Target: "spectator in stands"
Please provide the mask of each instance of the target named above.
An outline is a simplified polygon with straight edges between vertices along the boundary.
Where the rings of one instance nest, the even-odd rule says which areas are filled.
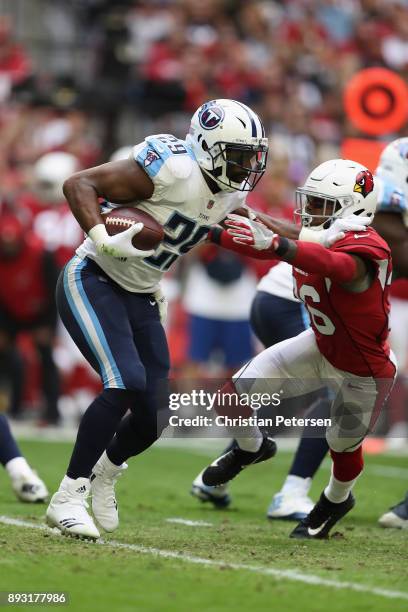
[[[57,424],[59,419],[57,403],[59,395],[59,374],[53,358],[53,348],[57,316],[54,295],[55,287],[58,274],[58,268],[51,253],[45,249],[41,242],[24,224],[19,216],[6,212],[1,215],[0,255],[0,370],[11,388],[10,414],[14,417],[21,416],[22,394],[24,387],[24,365],[16,344],[18,333],[26,331],[30,333],[41,364],[41,375],[44,404],[43,417],[44,424]]]

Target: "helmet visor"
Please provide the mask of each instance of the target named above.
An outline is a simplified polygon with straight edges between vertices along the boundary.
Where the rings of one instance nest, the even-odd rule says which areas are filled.
[[[215,156],[212,155],[214,171],[213,172],[218,181],[234,189],[241,191],[252,191],[265,172],[266,166],[268,147],[264,144],[250,145],[244,145],[219,142],[212,148],[218,151]],[[222,165],[225,169],[225,179],[222,175]],[[224,163],[219,166],[220,157]]]
[[[335,198],[314,192],[309,192],[298,188],[295,193],[296,208],[295,213],[296,217],[300,217],[302,226],[320,229],[327,229],[332,223],[338,212],[341,208],[339,201]]]

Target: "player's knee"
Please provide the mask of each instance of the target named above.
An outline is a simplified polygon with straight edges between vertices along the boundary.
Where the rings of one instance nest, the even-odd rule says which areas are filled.
[[[356,449],[342,452],[338,452],[330,448],[330,452],[333,462],[333,474],[336,479],[345,482],[353,480],[362,472],[364,465],[362,446],[361,445]]]
[[[326,438],[329,448],[335,452],[339,453],[343,453],[348,452],[355,449],[360,443],[363,436],[358,433],[355,435],[351,434],[347,435],[344,432],[340,431],[336,428],[327,428],[326,431]]]
[[[105,386],[111,388],[118,385],[122,388],[126,390],[133,391],[144,391],[146,387],[146,372],[144,367],[140,364],[133,366],[130,364],[126,369],[122,368],[120,372],[120,380],[118,380],[118,375]]]

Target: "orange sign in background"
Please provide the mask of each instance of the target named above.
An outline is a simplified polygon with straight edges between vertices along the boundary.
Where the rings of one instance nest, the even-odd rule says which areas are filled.
[[[344,107],[350,122],[364,134],[371,136],[384,136],[400,130],[408,121],[408,87],[404,80],[392,71],[384,68],[375,67],[363,70],[356,74],[351,80],[344,93]],[[355,160],[367,166],[371,171],[375,171],[381,151],[389,142],[358,138],[346,138],[342,144],[342,157]]]

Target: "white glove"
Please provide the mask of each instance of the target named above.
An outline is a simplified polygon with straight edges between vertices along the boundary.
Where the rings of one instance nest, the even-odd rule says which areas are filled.
[[[366,231],[367,227],[371,222],[372,218],[365,216],[350,215],[349,217],[336,219],[332,225],[328,229],[316,231],[310,228],[303,227],[299,235],[299,240],[309,242],[321,243],[324,247],[329,248],[336,242],[344,238],[347,231],[353,231],[357,232],[362,231]]]
[[[134,247],[132,243],[133,237],[141,231],[144,226],[143,223],[136,223],[124,231],[113,236],[108,235],[105,225],[102,223],[95,226],[89,230],[88,235],[94,242],[99,254],[108,255],[114,258],[119,259],[128,258],[147,257],[153,254],[155,250],[140,250]]]
[[[162,293],[161,289],[158,289],[154,294],[155,299],[157,303],[159,310],[160,322],[161,320],[162,325],[164,325],[166,321],[167,317],[168,305],[168,301],[164,294]]]
[[[233,241],[237,243],[249,245],[258,250],[264,250],[270,248],[274,237],[277,235],[264,225],[260,223],[235,214],[228,214],[225,224],[228,228],[228,233],[234,237]]]

